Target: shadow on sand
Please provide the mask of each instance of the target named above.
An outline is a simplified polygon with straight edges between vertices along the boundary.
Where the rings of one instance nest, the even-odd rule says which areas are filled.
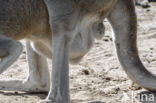
[[[34,92],[29,93],[25,92],[20,92],[6,91],[0,91],[0,94],[7,96],[37,96],[41,98],[41,99],[45,99],[47,95],[47,93],[43,92],[34,93]]]

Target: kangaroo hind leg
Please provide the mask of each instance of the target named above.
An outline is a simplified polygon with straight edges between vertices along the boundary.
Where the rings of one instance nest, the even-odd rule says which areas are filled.
[[[1,57],[0,66],[0,74],[2,73],[16,61],[22,52],[23,48],[22,44],[19,42],[11,39],[3,35],[0,35],[0,59]]]

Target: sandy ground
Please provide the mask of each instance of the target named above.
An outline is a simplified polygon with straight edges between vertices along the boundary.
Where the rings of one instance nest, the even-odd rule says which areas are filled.
[[[131,86],[132,82],[127,76],[121,67],[114,51],[114,47],[112,42],[111,29],[107,22],[105,22],[105,25],[108,25],[107,28],[105,37],[101,40],[95,42],[95,44],[93,48],[84,58],[78,65],[70,65],[70,81],[71,97],[72,103],[140,103],[138,99],[145,101],[141,103],[156,103],[153,99],[155,99],[156,95],[145,90],[139,87],[135,88]],[[156,70],[153,68],[156,67],[156,29],[156,4],[152,4],[152,7],[149,9],[143,9],[137,6],[138,22],[138,44],[139,52],[141,59],[145,66],[151,70],[156,73]],[[0,103],[35,103],[41,99],[44,99],[46,96],[46,94],[35,94],[19,92],[12,92],[0,90]],[[27,65],[26,61],[25,50],[18,60],[7,71],[0,75],[0,79],[25,79],[28,73]],[[49,60],[49,66],[51,63]]]

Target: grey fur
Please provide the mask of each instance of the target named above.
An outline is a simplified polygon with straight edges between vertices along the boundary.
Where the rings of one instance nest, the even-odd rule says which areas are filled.
[[[115,38],[114,43],[115,43],[119,60],[122,66],[128,75],[133,81],[150,90],[156,90],[156,77],[149,73],[146,69],[142,64],[139,58],[137,50],[136,42],[136,38],[137,24],[134,4],[132,0],[43,0],[0,0],[0,34],[1,32],[0,39],[0,56],[2,57],[2,62],[0,64],[0,71],[1,73],[9,67],[17,58],[21,52],[21,44],[15,40],[27,39],[27,51],[29,67],[29,75],[27,81],[18,81],[20,80],[8,81],[4,80],[0,81],[0,88],[5,87],[11,90],[15,90],[17,89],[27,91],[50,91],[46,99],[38,103],[70,103],[69,76],[69,62],[76,63],[90,50],[94,43],[94,38],[102,38],[104,30],[104,26],[102,22],[104,18],[108,19],[112,26],[115,34]],[[46,58],[52,58],[53,67],[50,79]],[[5,66],[7,63],[3,61],[8,61],[9,65]],[[3,49],[7,44],[7,48]]]

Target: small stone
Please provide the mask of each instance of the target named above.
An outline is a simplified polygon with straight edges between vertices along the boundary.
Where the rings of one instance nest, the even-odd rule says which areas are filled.
[[[16,95],[19,94],[17,91],[14,92]]]
[[[107,41],[106,42],[110,40],[108,38],[104,38],[103,41]]]
[[[88,70],[84,70],[82,71],[85,75],[89,75],[90,74]]]

